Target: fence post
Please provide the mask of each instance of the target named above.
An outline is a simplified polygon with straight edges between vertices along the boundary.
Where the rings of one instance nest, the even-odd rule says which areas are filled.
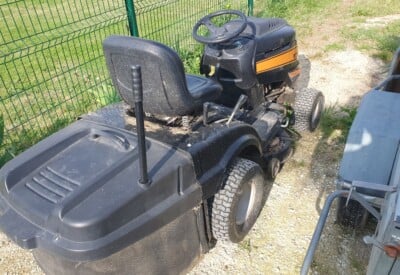
[[[254,1],[252,0],[248,0],[248,16],[253,16]]]
[[[125,0],[125,3],[127,14],[129,26],[129,30],[131,35],[137,37],[139,37],[139,33],[136,19],[136,15],[135,11],[134,4],[133,0]]]

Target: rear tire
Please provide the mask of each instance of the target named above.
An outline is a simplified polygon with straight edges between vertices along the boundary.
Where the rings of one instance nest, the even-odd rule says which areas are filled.
[[[246,159],[236,158],[228,169],[224,182],[221,188],[216,194],[212,203],[211,210],[211,224],[213,236],[218,240],[227,240],[236,243],[241,241],[248,233],[256,221],[262,209],[264,202],[264,175],[262,170],[258,164],[252,161]]]
[[[294,125],[293,127],[296,131],[301,132],[309,131],[310,132],[314,131],[318,126],[321,118],[324,106],[324,98],[323,93],[315,89],[308,88],[304,88],[298,92],[297,92],[294,105],[293,107],[294,111]]]

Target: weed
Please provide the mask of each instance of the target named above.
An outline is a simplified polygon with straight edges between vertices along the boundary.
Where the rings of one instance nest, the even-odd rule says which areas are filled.
[[[250,253],[252,249],[251,240],[248,238],[239,243],[239,248],[240,248],[249,252]]]
[[[333,44],[326,45],[324,50],[327,51],[341,51],[345,50],[345,46],[343,44],[335,43],[331,43]]]
[[[92,89],[89,89],[87,92],[93,96],[98,106],[102,107],[107,105],[121,101],[120,97],[119,96],[116,92],[112,84],[108,83],[103,83],[102,85],[96,86]]]
[[[350,257],[351,266],[356,270],[363,270],[365,268],[365,264],[360,261],[357,259],[353,257]]]
[[[321,119],[320,127],[324,138],[329,138],[334,132],[339,133],[336,138],[339,142],[344,143],[347,137],[350,128],[357,112],[357,108],[354,107],[330,106],[325,109],[325,110]]]
[[[364,16],[362,17],[368,16],[372,16],[373,14],[373,13],[370,8],[366,7],[356,7],[352,9],[352,13],[350,14],[354,17],[355,16]]]
[[[307,166],[307,162],[304,160],[303,159],[299,160],[294,159],[292,162],[292,164],[296,167],[305,167]]]
[[[186,48],[178,48],[177,50],[183,63],[184,67],[186,73],[195,74],[199,74],[199,70],[200,66],[201,58],[204,46],[200,44],[196,44],[189,48],[185,47]]]

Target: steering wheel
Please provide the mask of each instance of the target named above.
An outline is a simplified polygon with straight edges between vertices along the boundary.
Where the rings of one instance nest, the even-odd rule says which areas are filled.
[[[224,42],[229,40],[235,37],[241,33],[246,27],[247,23],[247,19],[245,15],[241,12],[236,10],[221,10],[207,15],[202,18],[194,25],[192,33],[193,38],[197,41],[201,43],[208,44],[212,44]],[[223,15],[236,15],[240,18],[234,19],[239,23],[237,27],[231,30],[230,31],[227,27],[228,22],[229,23],[233,21],[231,20],[219,27],[210,20],[216,17],[225,16]],[[199,28],[204,25],[208,30],[210,35],[202,35],[198,34]]]

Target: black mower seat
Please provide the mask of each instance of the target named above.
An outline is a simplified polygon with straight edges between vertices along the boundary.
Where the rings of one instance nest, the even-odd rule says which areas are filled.
[[[193,114],[196,110],[200,110],[204,102],[216,100],[219,96],[222,90],[221,85],[214,80],[192,75],[185,75],[183,65],[177,53],[170,48],[157,42],[134,37],[122,36],[110,36],[103,42],[103,46],[107,64],[113,83],[123,100],[129,105],[133,107],[135,103],[132,88],[131,66],[136,65],[141,66],[143,91],[144,96],[143,101],[144,111],[153,115],[172,116],[181,116]]]
[[[222,89],[221,85],[217,82],[211,79],[200,76],[187,74],[185,76],[188,89],[192,97],[196,100],[198,100],[204,102],[208,101],[212,101],[216,99],[215,95],[219,95],[222,90]]]

